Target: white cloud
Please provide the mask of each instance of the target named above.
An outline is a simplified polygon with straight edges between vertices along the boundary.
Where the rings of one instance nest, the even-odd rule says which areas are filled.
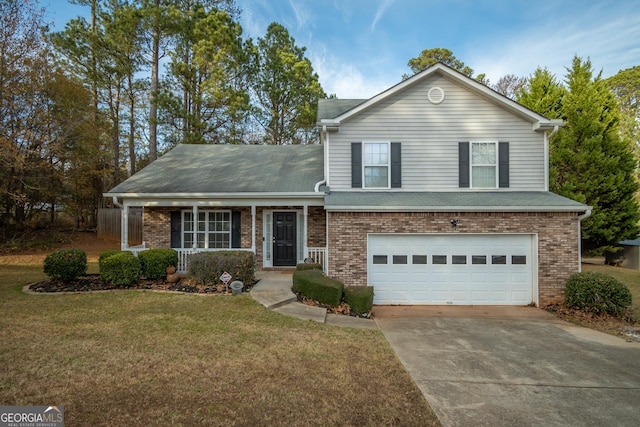
[[[325,50],[322,54],[309,55],[315,70],[319,76],[321,84],[327,95],[334,94],[341,99],[367,99],[374,96],[390,87],[398,82],[399,78],[391,79],[389,75],[369,75],[365,76],[359,69],[352,64],[341,61],[334,56],[327,54]]]
[[[312,15],[303,5],[303,4],[294,0],[289,0],[289,4],[294,13],[296,21],[296,25],[298,29],[307,29],[310,24]]]
[[[394,0],[383,0],[379,6],[376,12],[376,14],[371,25],[371,32],[375,31],[375,28],[377,24],[383,17],[388,8],[394,3]]]
[[[537,67],[548,68],[561,82],[566,74],[566,70],[570,65],[575,54],[584,60],[590,58],[595,75],[602,69],[604,78],[613,75],[621,69],[640,64],[640,21],[635,14],[611,17],[603,16],[604,11],[600,9],[592,9],[587,11],[573,22],[569,21],[566,16],[549,22],[545,25],[537,25],[533,21],[531,27],[523,29],[520,35],[506,39],[482,41],[486,46],[472,46],[466,62],[478,73],[485,72],[493,84],[501,77],[507,74],[515,74],[519,76],[527,76],[533,73]]]

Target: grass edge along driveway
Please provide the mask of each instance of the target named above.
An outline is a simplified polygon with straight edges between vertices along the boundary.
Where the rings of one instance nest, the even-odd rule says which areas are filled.
[[[0,405],[64,405],[66,426],[101,425],[244,425],[287,426],[440,425],[421,393],[383,336],[379,331],[340,328],[292,318],[266,310],[247,296],[203,296],[132,291],[65,295],[28,295],[21,292],[22,285],[44,279],[40,265],[10,265],[0,263],[3,279],[0,286]]]

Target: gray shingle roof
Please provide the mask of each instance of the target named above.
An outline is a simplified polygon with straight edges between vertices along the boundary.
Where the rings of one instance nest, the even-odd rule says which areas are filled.
[[[459,192],[332,192],[325,196],[325,208],[329,210],[366,210],[370,209],[393,210],[414,209],[440,211],[466,211],[470,210],[505,211],[560,211],[583,212],[589,208],[585,205],[550,192],[483,192],[461,191]]]
[[[329,119],[334,118],[341,114],[368,100],[365,99],[321,99],[318,101],[317,120],[318,122],[323,119]]]
[[[283,146],[261,145],[197,145],[181,144],[128,179],[109,191],[109,193],[135,193],[140,194],[163,193],[231,193],[254,192],[279,192],[290,193],[313,192],[315,183],[324,179],[323,162],[323,147],[319,145],[297,145]]]

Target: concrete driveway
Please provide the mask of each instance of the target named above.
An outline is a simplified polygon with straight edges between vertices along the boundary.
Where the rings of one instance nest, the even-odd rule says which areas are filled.
[[[374,311],[376,322],[444,426],[640,426],[640,344],[569,324],[540,309],[524,307],[505,308],[493,307],[376,307]]]

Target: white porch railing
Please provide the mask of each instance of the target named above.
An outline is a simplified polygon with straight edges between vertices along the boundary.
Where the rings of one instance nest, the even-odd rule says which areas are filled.
[[[227,251],[251,251],[251,249],[225,249],[187,248],[172,248],[177,252],[178,256],[178,264],[176,267],[176,273],[187,273],[188,269],[188,257],[193,254],[198,253],[204,252]],[[139,252],[141,252],[148,249],[143,241],[143,244],[139,246],[131,247],[124,249],[131,252],[137,256]]]
[[[327,256],[327,247],[308,247],[308,258],[312,258],[314,262],[322,265],[323,272],[326,274],[328,273]]]
[[[178,254],[178,264],[176,267],[177,273],[186,273],[188,270],[188,257],[193,254],[203,252],[209,252],[235,250],[244,251],[252,251],[249,249],[215,249],[195,248],[197,249],[189,248],[173,248]],[[323,272],[326,274],[328,273],[327,256],[327,247],[308,247],[307,258],[313,259],[313,262],[321,264]],[[137,256],[139,252],[146,250],[146,244],[143,242],[141,246],[130,247],[124,250],[130,251]]]
[[[188,264],[189,256],[196,253],[209,252],[232,251],[245,251],[252,252],[251,249],[236,248],[228,249],[229,248],[224,249],[190,248],[173,248],[178,254],[178,266],[176,266],[177,273],[187,273],[189,265]]]

